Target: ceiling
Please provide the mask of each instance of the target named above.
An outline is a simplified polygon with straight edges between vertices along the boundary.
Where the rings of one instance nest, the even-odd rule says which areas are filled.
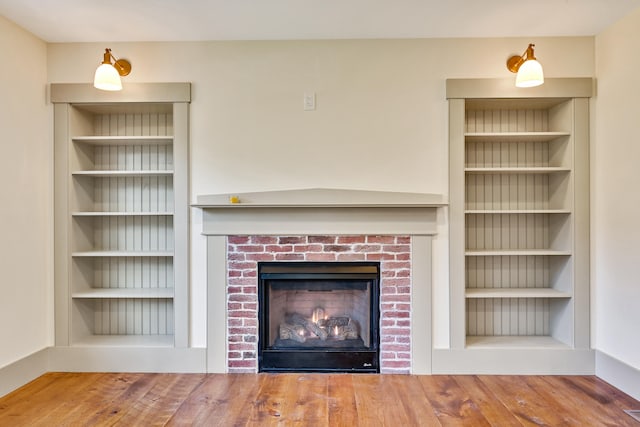
[[[594,36],[640,5],[640,0],[351,0],[58,0],[0,0],[0,14],[48,42],[253,40],[288,39],[492,37]]]

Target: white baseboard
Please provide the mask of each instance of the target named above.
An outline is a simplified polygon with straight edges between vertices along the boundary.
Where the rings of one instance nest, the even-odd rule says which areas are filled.
[[[637,400],[640,400],[640,370],[624,363],[596,349],[596,369],[595,373],[598,377],[633,397]],[[640,408],[628,408],[631,409],[640,409]]]
[[[51,347],[49,351],[49,371],[80,372],[145,372],[168,373],[201,373],[206,372],[206,348],[158,348],[122,347]]]
[[[432,374],[467,375],[593,375],[595,371],[595,358],[593,350],[558,349],[501,349],[434,349],[432,361]]]
[[[0,397],[1,397],[22,386],[49,371],[48,366],[48,347],[36,352],[0,369]]]

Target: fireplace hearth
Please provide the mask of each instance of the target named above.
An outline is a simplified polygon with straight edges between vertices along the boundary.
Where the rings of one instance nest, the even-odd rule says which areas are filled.
[[[380,372],[379,351],[380,341],[379,324],[380,266],[379,262],[259,262],[258,267],[258,371],[263,372],[287,372],[296,371],[319,372]]]

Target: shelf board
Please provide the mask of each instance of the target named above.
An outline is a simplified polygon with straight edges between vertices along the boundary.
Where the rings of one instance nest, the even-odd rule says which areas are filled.
[[[465,168],[465,173],[470,174],[540,174],[563,173],[567,173],[571,171],[571,168],[561,167],[489,167],[487,168],[484,167],[480,168]]]
[[[465,256],[570,256],[572,252],[568,251],[555,250],[547,249],[508,249],[486,250],[472,250],[465,250]]]
[[[551,141],[560,137],[570,136],[570,132],[489,132],[485,133],[472,132],[464,134],[466,141],[481,142],[546,142]]]
[[[475,210],[469,209],[471,210],[465,210],[465,214],[569,214],[572,212],[567,209],[511,209],[513,210],[505,209],[488,210],[486,209]]]
[[[76,136],[71,138],[75,142],[79,142],[94,145],[169,145],[173,143],[173,136]]]
[[[109,212],[87,211],[78,211],[76,212],[72,212],[71,216],[78,217],[118,217],[141,216],[171,216],[174,214],[171,212]]]
[[[73,292],[72,294],[72,298],[81,299],[164,299],[170,299],[174,297],[174,288],[94,288],[88,290]]]
[[[549,336],[466,336],[466,347],[469,349],[567,349],[571,347]]]
[[[72,257],[172,257],[174,252],[161,251],[80,251],[72,253]]]
[[[174,343],[174,335],[90,335],[77,340],[74,340],[72,345],[77,346],[98,347],[102,346],[115,347],[173,347]]]
[[[169,176],[173,175],[174,171],[172,170],[130,170],[125,171],[117,170],[94,170],[88,171],[79,171],[71,172],[73,176],[103,177],[136,177],[159,176]]]
[[[468,288],[465,292],[466,298],[472,299],[501,298],[571,298],[571,293],[559,291],[551,288]]]

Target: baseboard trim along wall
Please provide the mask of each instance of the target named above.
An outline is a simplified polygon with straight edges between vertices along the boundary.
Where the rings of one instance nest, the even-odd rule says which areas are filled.
[[[560,349],[553,350],[532,348],[512,349],[433,349],[432,374],[471,375],[477,374],[482,375],[593,375],[595,371],[595,359],[593,350]]]
[[[637,400],[640,400],[640,370],[639,370],[596,349],[596,366],[595,373],[598,377],[631,396]],[[640,409],[640,408],[628,408],[631,409]]]
[[[121,347],[51,347],[49,351],[49,371],[84,372],[146,372],[169,373],[199,373],[206,372],[206,348],[143,348]]]
[[[34,353],[4,367],[0,369],[0,397],[5,395],[35,379],[40,376],[49,371],[48,364],[48,347]]]

